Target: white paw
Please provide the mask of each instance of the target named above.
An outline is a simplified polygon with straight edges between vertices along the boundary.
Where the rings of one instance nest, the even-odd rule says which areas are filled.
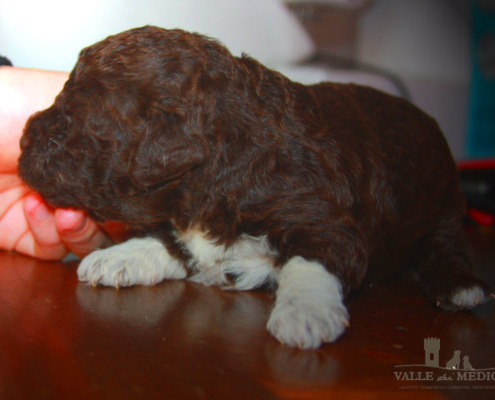
[[[302,349],[312,349],[320,347],[324,342],[334,342],[345,330],[349,325],[349,316],[344,304],[330,304],[320,299],[303,298],[299,299],[294,298],[294,301],[289,301],[276,305],[268,321],[267,328],[271,334],[277,338],[280,342],[294,347],[298,347]]]
[[[334,276],[326,271],[321,264],[314,262],[309,262],[300,257],[294,257],[285,265],[280,273],[276,304],[267,324],[268,331],[281,342],[288,345],[305,349],[311,349],[318,348],[322,343],[335,341],[345,330],[349,325],[349,315],[342,301],[340,281]]]
[[[94,251],[82,260],[78,269],[79,280],[89,282],[93,285],[101,285],[118,287],[131,286],[136,284],[147,285],[152,285],[165,279],[181,279],[186,277],[187,273],[181,262],[171,257],[161,242],[156,239],[148,237],[149,238],[136,238],[115,246],[106,249]]]
[[[488,300],[483,289],[479,286],[475,286],[468,289],[462,289],[456,292],[452,297],[450,302],[460,309],[471,309],[483,304],[487,302]]]

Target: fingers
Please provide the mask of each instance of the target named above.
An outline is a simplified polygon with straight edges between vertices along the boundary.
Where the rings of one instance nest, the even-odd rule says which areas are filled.
[[[42,259],[53,260],[60,260],[71,251],[78,256],[82,258],[97,248],[107,247],[112,244],[110,240],[97,225],[82,211],[55,209],[46,204],[40,196],[34,193],[25,197],[24,204],[24,212],[29,229],[20,244],[25,248],[22,252]]]
[[[57,209],[55,212],[55,226],[61,241],[66,245],[68,249],[81,258],[98,248],[108,247],[113,243],[103,232],[98,225],[89,218],[84,212],[67,209]]]
[[[35,194],[29,194],[24,200],[24,213],[29,229],[18,244],[24,249],[21,252],[43,259],[51,260],[62,259],[68,252],[67,248],[61,241],[55,225],[54,209],[47,205],[39,195]]]

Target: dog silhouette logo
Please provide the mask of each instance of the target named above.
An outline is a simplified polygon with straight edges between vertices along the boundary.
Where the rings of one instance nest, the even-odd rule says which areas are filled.
[[[472,365],[471,365],[469,361],[469,357],[468,356],[464,356],[463,359],[463,369],[466,370],[472,370],[474,369]]]
[[[454,355],[451,360],[448,361],[446,365],[446,368],[451,369],[459,369],[460,363],[460,353],[462,353],[458,350],[456,350],[455,352],[454,350]]]
[[[474,368],[470,361],[470,357],[460,350],[454,350],[452,355],[445,364],[441,362],[441,343],[439,338],[424,338],[424,364],[395,365],[398,370],[394,372],[395,376],[398,381],[410,381],[425,382],[432,381],[446,383],[457,383],[461,382],[466,383],[495,382],[495,368]]]
[[[434,338],[424,338],[425,366],[437,368],[441,368],[439,360],[440,346],[440,339]],[[451,359],[446,363],[445,368],[452,370],[472,370],[474,369],[469,360],[469,356],[465,355],[463,357],[462,369],[461,366],[461,350],[455,350],[453,355]]]

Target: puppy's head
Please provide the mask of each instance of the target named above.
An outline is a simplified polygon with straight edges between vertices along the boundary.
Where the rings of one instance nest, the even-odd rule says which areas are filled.
[[[145,221],[151,204],[156,208],[158,194],[166,204],[166,195],[175,191],[185,177],[205,162],[209,150],[207,126],[214,106],[216,92],[226,85],[232,58],[226,49],[210,39],[178,30],[171,31],[152,27],[145,27],[128,31],[109,38],[83,50],[63,90],[50,108],[34,115],[28,121],[20,144],[22,152],[19,161],[19,174],[26,184],[39,193],[56,207],[68,207],[87,210],[96,220],[119,220],[130,223],[136,220]]]

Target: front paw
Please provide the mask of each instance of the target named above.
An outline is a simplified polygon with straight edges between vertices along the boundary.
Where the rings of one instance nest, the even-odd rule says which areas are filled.
[[[268,331],[281,342],[290,346],[297,347],[304,349],[314,349],[319,347],[326,342],[334,342],[345,330],[349,325],[349,315],[345,306],[341,303],[337,303],[333,304],[309,297],[295,298],[289,301],[285,301],[277,304],[272,312],[267,325]]]
[[[187,273],[181,262],[172,258],[162,244],[158,240],[151,238],[142,238],[138,239],[132,239],[119,245],[93,252],[82,260],[78,269],[79,280],[91,283],[94,286],[98,285],[111,286],[118,288],[137,284],[146,285],[152,285],[165,279],[181,279],[186,277]]]
[[[80,281],[91,283],[93,286],[102,285],[106,286],[123,287],[133,285],[131,269],[135,269],[135,260],[126,260],[118,251],[114,249],[115,246],[108,249],[100,250],[95,251],[83,259],[80,264],[78,270],[78,277]]]
[[[334,275],[328,272],[320,263],[307,260],[299,256],[295,256],[285,264],[278,276],[278,286],[276,303],[267,325],[268,331],[281,342],[288,345],[305,349],[311,349],[318,348],[322,343],[335,341],[345,330],[349,325],[349,315],[343,301],[341,281]]]

